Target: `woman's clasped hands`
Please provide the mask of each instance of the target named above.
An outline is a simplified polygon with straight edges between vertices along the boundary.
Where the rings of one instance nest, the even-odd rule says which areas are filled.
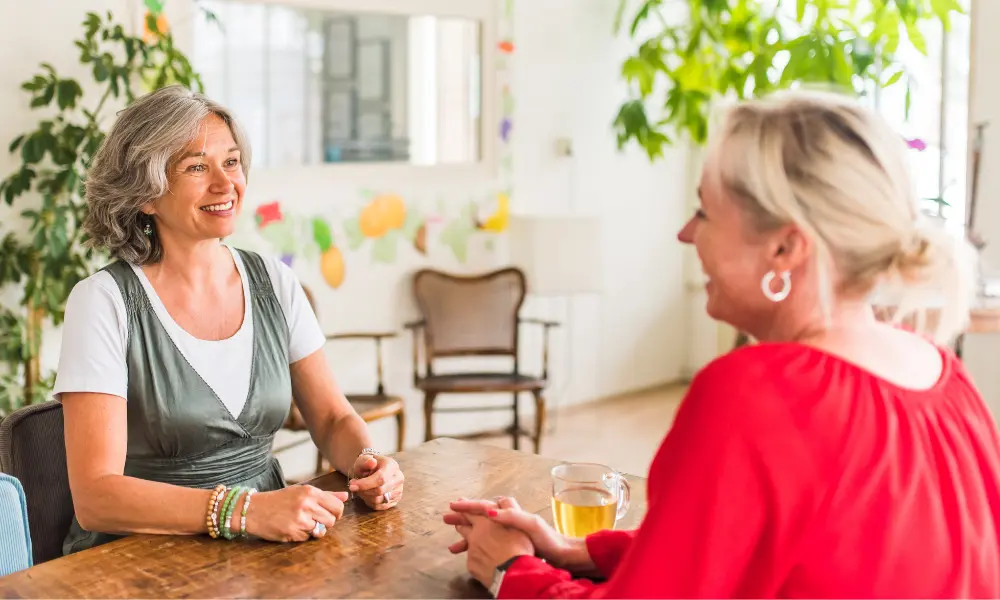
[[[585,570],[594,568],[583,541],[569,538],[558,532],[539,516],[523,510],[514,498],[499,497],[494,500],[477,500],[461,499],[449,504],[450,511],[443,516],[445,523],[454,527],[462,538],[449,546],[449,551],[455,554],[466,552],[469,573],[486,587],[490,586],[498,566],[517,556],[536,556],[559,568],[571,570]]]

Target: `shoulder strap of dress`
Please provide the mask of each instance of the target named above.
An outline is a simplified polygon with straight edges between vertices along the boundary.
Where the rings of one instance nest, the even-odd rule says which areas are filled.
[[[138,313],[150,307],[148,296],[130,264],[125,261],[119,260],[108,265],[101,270],[107,272],[111,275],[119,289],[130,321],[134,319]]]
[[[275,295],[270,276],[264,263],[264,259],[257,253],[240,249],[236,249],[243,262],[249,281],[249,285],[252,295]]]

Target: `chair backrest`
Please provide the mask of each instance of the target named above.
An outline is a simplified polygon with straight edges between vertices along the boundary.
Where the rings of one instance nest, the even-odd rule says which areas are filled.
[[[32,565],[31,541],[28,522],[25,495],[20,482],[12,476],[0,473],[0,577],[28,568]]]
[[[429,269],[417,271],[413,283],[414,298],[424,321],[424,343],[428,367],[434,358],[453,356],[513,356],[516,362],[518,339],[518,315],[526,294],[525,275],[518,268],[507,268],[476,276],[460,276]]]
[[[35,565],[62,556],[62,545],[70,527],[74,512],[67,471],[62,405],[55,400],[19,408],[0,422],[0,470],[20,480],[27,500],[27,511]]]

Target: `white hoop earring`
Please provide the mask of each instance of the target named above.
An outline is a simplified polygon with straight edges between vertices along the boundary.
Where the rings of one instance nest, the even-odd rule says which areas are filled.
[[[776,292],[772,291],[771,287],[771,283],[776,276],[775,271],[769,271],[763,278],[761,282],[761,286],[764,296],[773,302],[780,302],[787,298],[791,289],[790,271],[783,271],[780,275],[782,283],[782,288]]]

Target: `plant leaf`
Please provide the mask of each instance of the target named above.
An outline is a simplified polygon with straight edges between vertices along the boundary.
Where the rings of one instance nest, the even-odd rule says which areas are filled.
[[[628,82],[635,82],[638,86],[639,92],[641,96],[646,96],[651,93],[653,86],[656,72],[652,66],[646,61],[638,57],[629,57],[623,64],[621,70],[622,75]]]
[[[60,80],[57,86],[57,100],[59,108],[63,110],[76,107],[77,99],[82,96],[83,91],[80,85],[73,79]]]
[[[642,6],[634,18],[630,28],[630,35],[635,37],[635,34],[641,24],[649,15],[651,9],[656,5],[658,5],[660,0],[645,0]]]
[[[25,138],[24,134],[18,136],[10,143],[9,148],[9,153],[14,153],[18,149]]]
[[[899,70],[892,75],[886,82],[882,84],[884,88],[891,86],[899,81],[904,74],[904,70]]]
[[[909,41],[922,55],[927,56],[927,43],[923,34],[916,23],[906,23],[906,28]]]
[[[910,111],[912,102],[912,87],[909,81],[907,81],[906,90],[904,100],[904,120],[907,121],[909,120]]]
[[[618,4],[613,21],[612,32],[617,33],[620,31],[624,17],[624,13],[628,3],[628,0],[618,0]]]

